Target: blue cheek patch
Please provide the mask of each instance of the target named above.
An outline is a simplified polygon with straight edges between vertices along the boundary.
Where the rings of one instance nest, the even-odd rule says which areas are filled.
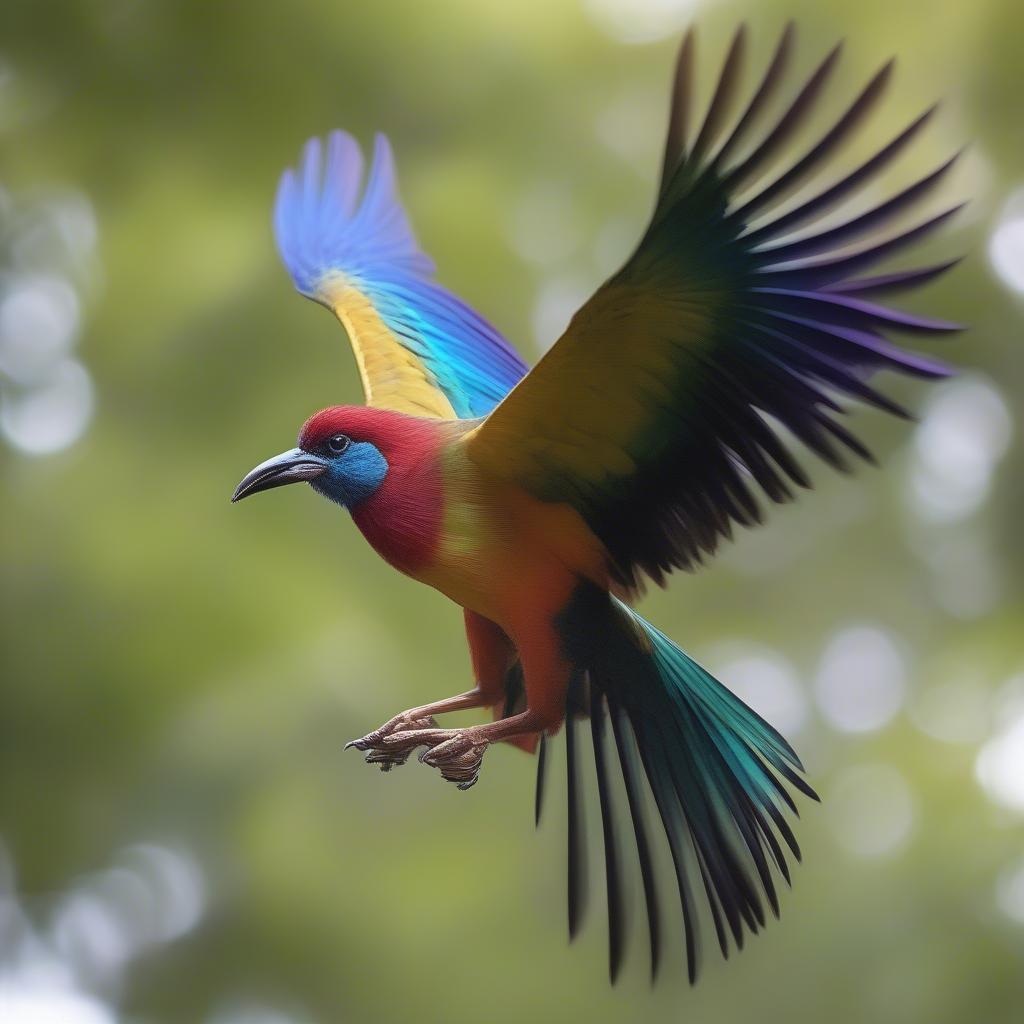
[[[378,449],[369,442],[353,442],[342,454],[329,460],[327,472],[312,482],[314,489],[339,504],[351,508],[373,495],[383,481],[388,470],[388,463]]]

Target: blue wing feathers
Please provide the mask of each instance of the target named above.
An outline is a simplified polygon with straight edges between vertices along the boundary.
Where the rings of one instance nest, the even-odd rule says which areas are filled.
[[[398,195],[392,152],[385,135],[376,136],[372,163],[362,194],[363,156],[352,136],[337,130],[325,142],[312,138],[304,148],[300,166],[283,174],[275,203],[274,228],[279,252],[299,292],[323,302],[322,283],[339,274],[364,294],[402,345],[417,355],[460,417],[482,416],[489,412],[527,371],[526,365],[496,329],[456,296],[433,280],[434,263],[419,247]]]
[[[325,156],[320,138],[307,141],[298,171],[287,170],[281,180],[275,208],[275,232],[282,257],[300,292],[315,297],[319,281],[334,270],[352,274],[404,270],[427,276],[433,273],[433,263],[418,247],[397,195],[392,154],[385,136],[376,136],[373,163],[360,204],[356,206],[362,177],[363,161],[359,146],[350,135],[337,130],[328,137]]]

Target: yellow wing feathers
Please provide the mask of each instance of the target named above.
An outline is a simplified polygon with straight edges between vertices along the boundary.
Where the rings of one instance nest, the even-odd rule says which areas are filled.
[[[414,415],[450,419],[456,416],[454,409],[442,391],[438,389],[419,357],[402,345],[385,323],[369,299],[347,279],[341,275],[320,285],[321,299],[336,315],[346,330],[355,355],[367,403],[371,407],[385,408]]]
[[[647,431],[652,409],[663,409],[671,400],[671,388],[682,360],[699,358],[699,348],[709,315],[674,292],[659,293],[651,287],[613,281],[601,288],[575,316],[564,335],[523,382],[515,388],[482,425],[466,437],[470,458],[501,479],[515,480],[533,492],[551,495],[551,487],[599,485],[607,479],[630,475],[636,469],[628,444]],[[692,341],[688,346],[678,344],[682,332]]]

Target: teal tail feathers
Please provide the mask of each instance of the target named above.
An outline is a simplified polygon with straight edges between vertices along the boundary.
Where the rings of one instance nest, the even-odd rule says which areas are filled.
[[[699,968],[699,913],[694,891],[703,891],[719,947],[728,957],[730,934],[736,948],[742,948],[745,928],[755,934],[766,922],[764,902],[777,917],[779,906],[773,870],[789,883],[785,848],[799,861],[800,849],[784,814],[797,809],[787,785],[816,800],[817,796],[803,778],[800,759],[781,735],[656,628],[620,602],[589,588],[582,588],[559,624],[570,659],[581,668],[569,693],[566,722],[569,802],[569,934],[574,934],[581,922],[585,895],[579,721],[589,717],[603,830],[608,901],[610,971],[613,982],[621,964],[625,943],[621,855],[618,849],[618,813],[613,768],[618,761],[642,881],[650,941],[652,977],[658,972],[661,944],[661,918],[644,792],[648,787],[667,838],[683,921],[688,976],[693,983]],[[538,814],[544,779],[538,778]]]

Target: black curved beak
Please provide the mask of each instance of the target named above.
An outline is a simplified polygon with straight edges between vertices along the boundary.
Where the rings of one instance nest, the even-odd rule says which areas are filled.
[[[230,500],[234,503],[252,494],[299,481],[308,481],[317,477],[326,471],[327,467],[323,461],[299,448],[295,448],[272,458],[255,467],[242,479]]]

